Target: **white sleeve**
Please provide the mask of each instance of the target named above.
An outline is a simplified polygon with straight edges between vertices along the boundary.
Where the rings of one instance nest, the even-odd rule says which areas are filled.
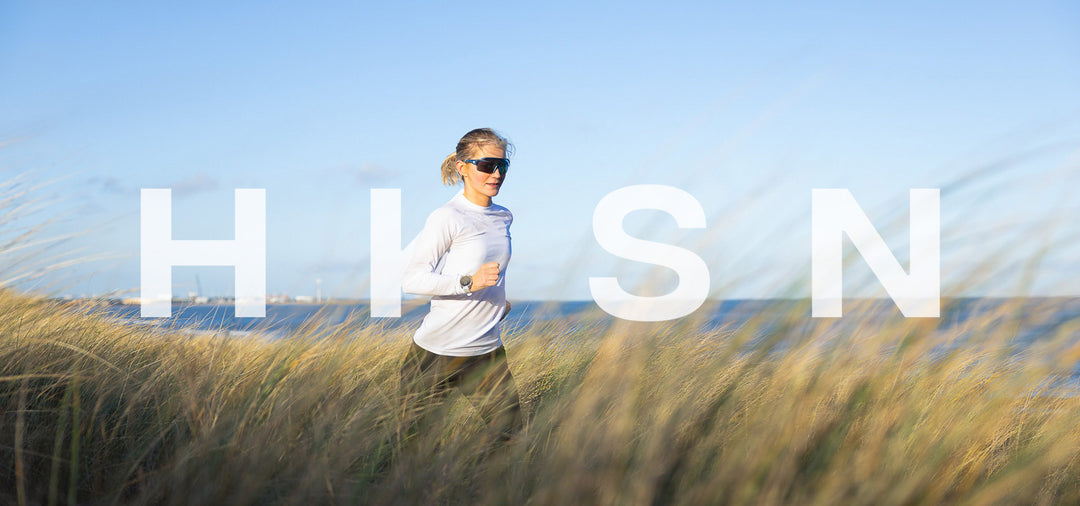
[[[449,250],[456,227],[452,212],[444,209],[438,209],[429,216],[423,229],[413,242],[413,252],[407,263],[402,282],[402,290],[407,293],[432,296],[462,294],[466,293],[457,275],[445,275],[437,272],[440,261]]]

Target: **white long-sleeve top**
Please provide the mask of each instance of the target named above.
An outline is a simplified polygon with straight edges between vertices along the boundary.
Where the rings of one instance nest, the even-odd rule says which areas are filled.
[[[511,257],[511,239],[509,229],[514,217],[509,210],[493,203],[486,208],[471,202],[460,193],[430,214],[423,229],[412,244],[413,252],[406,266],[402,284],[404,292],[431,296],[430,309],[413,338],[417,345],[435,354],[453,356],[475,356],[495,351],[501,344],[499,322],[505,310],[504,276]],[[483,263],[499,262],[500,274],[495,285],[467,294],[460,282],[461,276],[474,274]]]

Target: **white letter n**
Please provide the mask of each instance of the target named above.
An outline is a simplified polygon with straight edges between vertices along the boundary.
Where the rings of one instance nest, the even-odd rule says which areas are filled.
[[[851,194],[848,189],[812,189],[812,317],[842,317],[842,265],[843,233],[847,235],[905,317],[938,317],[940,313],[940,194],[939,189],[911,189],[909,194],[910,216],[910,276],[905,272]]]
[[[171,317],[172,266],[233,266],[235,271],[235,317],[265,317],[266,270],[266,209],[264,189],[235,189],[235,240],[172,240],[171,189],[141,189],[141,317]]]

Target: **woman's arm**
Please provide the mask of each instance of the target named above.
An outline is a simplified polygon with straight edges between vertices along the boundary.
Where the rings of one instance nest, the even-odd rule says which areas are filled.
[[[450,211],[441,208],[431,213],[423,229],[414,241],[412,254],[407,263],[402,282],[402,290],[407,293],[432,296],[462,294],[466,293],[460,282],[459,276],[452,274],[446,275],[435,272],[440,260],[449,250],[454,232],[454,225]]]

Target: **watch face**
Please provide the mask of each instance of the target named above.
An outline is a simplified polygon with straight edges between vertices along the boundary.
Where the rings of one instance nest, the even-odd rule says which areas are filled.
[[[460,278],[460,282],[461,286],[466,286],[471,285],[471,276],[467,275],[465,275]]]

